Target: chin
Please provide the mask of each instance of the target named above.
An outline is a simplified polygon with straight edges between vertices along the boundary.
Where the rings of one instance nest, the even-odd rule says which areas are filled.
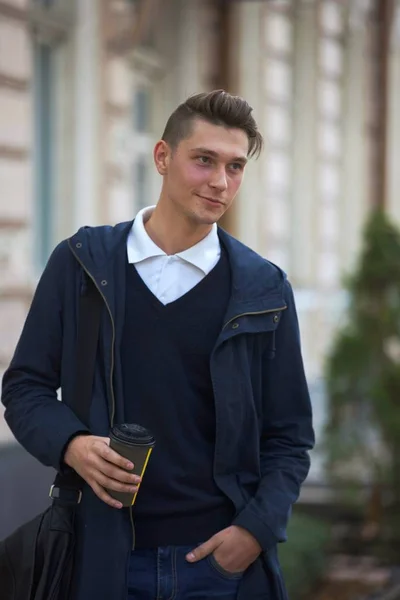
[[[220,218],[221,218],[223,213],[222,214],[218,214],[202,213],[203,214],[198,214],[194,215],[195,219],[198,224],[205,225],[212,225],[217,222],[218,222]]]

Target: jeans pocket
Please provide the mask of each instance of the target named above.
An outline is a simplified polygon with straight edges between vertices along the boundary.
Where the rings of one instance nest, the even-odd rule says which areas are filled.
[[[205,559],[209,565],[212,570],[220,576],[228,580],[237,580],[242,578],[244,573],[243,571],[235,572],[231,572],[224,569],[217,561],[213,554],[211,553]]]

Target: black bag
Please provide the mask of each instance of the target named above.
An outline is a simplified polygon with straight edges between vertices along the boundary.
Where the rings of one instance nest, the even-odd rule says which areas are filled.
[[[76,508],[81,499],[82,479],[72,470],[57,474],[49,494],[53,500],[51,505],[47,510],[19,528],[12,534],[0,543],[0,600],[68,600],[72,581],[74,559],[75,533],[74,525]],[[87,291],[80,299],[76,362],[73,403],[72,409],[84,424],[88,423],[99,329],[102,300],[93,283],[89,280]]]

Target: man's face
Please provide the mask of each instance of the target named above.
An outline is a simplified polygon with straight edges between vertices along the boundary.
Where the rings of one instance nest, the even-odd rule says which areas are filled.
[[[218,221],[232,203],[241,184],[247,159],[248,147],[248,139],[246,133],[239,129],[222,127],[198,119],[193,122],[191,135],[186,139],[182,140],[173,152],[163,141],[160,149],[165,149],[165,169],[161,171],[164,176],[163,195],[166,201],[173,204],[175,210],[184,215],[196,225],[210,225]],[[157,167],[157,146],[155,156]]]

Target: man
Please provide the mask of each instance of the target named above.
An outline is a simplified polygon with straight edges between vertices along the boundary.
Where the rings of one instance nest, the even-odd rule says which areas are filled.
[[[193,96],[175,110],[154,150],[154,163],[163,180],[159,203],[140,212],[134,221],[112,227],[84,228],[55,249],[38,286],[16,353],[4,378],[3,397],[7,422],[22,445],[42,462],[58,469],[68,466],[76,470],[86,482],[79,511],[73,600],[150,600],[157,599],[284,600],[286,596],[277,558],[277,543],[284,540],[288,517],[309,469],[308,451],[313,444],[310,402],[302,363],[298,326],[292,291],[284,273],[217,227],[217,223],[233,201],[240,187],[247,160],[261,151],[262,139],[247,101],[220,91]],[[90,431],[70,411],[79,297],[89,276],[105,299],[93,388]],[[133,466],[109,448],[109,426],[124,422],[137,423],[152,430],[157,441],[133,508],[123,508],[106,490],[136,492],[139,480],[127,470]],[[56,402],[56,390],[61,386],[63,402]]]

